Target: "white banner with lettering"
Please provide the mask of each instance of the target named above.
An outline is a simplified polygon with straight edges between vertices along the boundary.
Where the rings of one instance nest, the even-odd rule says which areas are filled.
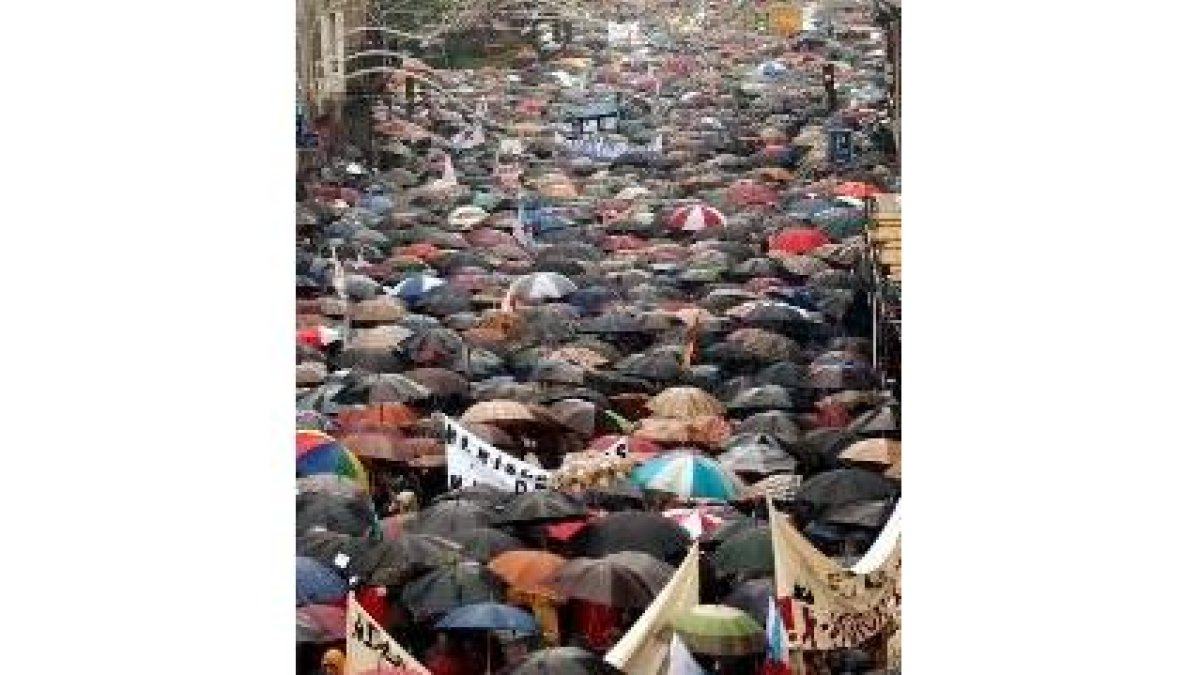
[[[401,668],[416,675],[431,675],[430,671],[405,650],[371,617],[361,607],[351,593],[347,599],[346,652],[345,675],[354,675],[369,671],[381,671],[387,667]]]
[[[548,471],[509,454],[491,445],[445,415],[441,416],[446,453],[449,488],[454,489],[482,483],[502,489],[519,493],[537,489],[546,489],[549,485],[551,475]]]

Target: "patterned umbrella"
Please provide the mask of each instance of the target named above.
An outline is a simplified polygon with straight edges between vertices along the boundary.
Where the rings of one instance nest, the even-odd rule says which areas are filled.
[[[737,656],[761,653],[765,647],[765,632],[757,622],[742,610],[724,605],[697,605],[671,622],[672,627],[691,651],[696,653],[721,656]]]
[[[664,516],[680,525],[695,539],[696,539],[715,530],[726,521],[721,515],[706,507],[701,506],[694,508],[686,508],[670,509],[663,512]]]
[[[684,498],[703,498],[723,500],[739,499],[745,492],[747,488],[737,476],[713,459],[684,452],[674,452],[651,459],[634,470],[630,478],[642,488],[673,493]]]
[[[298,477],[322,474],[331,474],[340,475],[356,481],[365,488],[368,484],[367,472],[357,458],[334,438],[326,433],[310,430],[297,430],[296,435],[296,472]]]
[[[561,596],[616,607],[645,607],[652,602],[658,589],[652,587],[644,577],[626,564],[608,559],[577,558],[568,561],[546,580],[545,584]]]
[[[717,210],[710,206],[701,204],[678,207],[669,215],[666,221],[667,228],[688,232],[697,232],[712,228],[722,227],[726,224],[725,216]]]

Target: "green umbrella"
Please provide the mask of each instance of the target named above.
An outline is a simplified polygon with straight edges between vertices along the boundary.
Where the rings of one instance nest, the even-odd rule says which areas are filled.
[[[689,650],[695,653],[719,656],[738,656],[759,653],[765,648],[765,633],[762,627],[743,610],[723,605],[697,605],[673,621],[672,626]]]
[[[714,552],[712,560],[714,568],[718,575],[726,577],[740,574],[747,578],[771,575],[774,570],[774,563],[770,532],[768,527],[760,525],[740,532],[720,544]]]

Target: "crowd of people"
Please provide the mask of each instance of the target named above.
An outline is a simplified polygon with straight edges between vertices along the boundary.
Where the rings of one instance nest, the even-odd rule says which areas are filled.
[[[738,608],[763,627],[773,570],[765,500],[770,499],[824,554],[848,567],[869,549],[900,495],[899,395],[873,357],[868,200],[900,190],[879,35],[865,6],[847,6],[820,28],[787,39],[714,22],[699,32],[653,13],[638,17],[638,36],[612,40],[611,31],[581,21],[554,54],[531,51],[505,67],[450,71],[409,60],[372,113],[371,146],[324,145],[320,165],[300,172],[297,182],[297,673],[344,673],[347,607],[355,602],[431,673],[618,673],[604,658],[667,583],[696,540],[701,550],[701,603]],[[761,673],[765,647],[761,633],[715,646],[680,634],[699,667],[710,673]],[[804,656],[809,673],[899,672],[888,655],[889,630],[854,648]],[[512,490],[502,460],[546,479]],[[473,465],[458,440],[503,459],[493,467]],[[847,148],[829,146],[844,131]]]

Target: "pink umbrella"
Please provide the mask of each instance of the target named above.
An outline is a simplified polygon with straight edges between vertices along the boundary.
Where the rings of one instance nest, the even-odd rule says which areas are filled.
[[[666,224],[669,228],[682,231],[693,232],[724,226],[726,222],[724,215],[710,206],[701,204],[678,207],[667,219]]]

